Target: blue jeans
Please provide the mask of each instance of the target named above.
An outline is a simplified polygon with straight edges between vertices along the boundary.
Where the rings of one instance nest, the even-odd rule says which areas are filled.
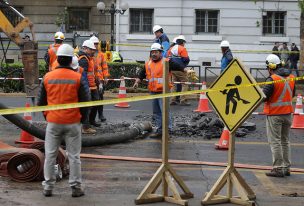
[[[153,99],[152,101],[153,111],[153,115],[156,122],[156,126],[157,128],[156,132],[159,133],[163,132],[162,131],[162,98],[158,98],[160,99]],[[171,131],[172,127],[172,118],[169,110],[169,127],[168,125],[169,131]],[[152,95],[160,94],[162,93],[151,93],[153,92],[149,93]]]

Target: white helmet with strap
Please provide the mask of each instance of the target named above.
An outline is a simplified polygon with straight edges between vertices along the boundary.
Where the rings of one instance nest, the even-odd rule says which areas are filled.
[[[153,43],[151,47],[151,51],[156,51],[156,50],[160,51],[164,51],[163,50],[162,46],[158,43]]]
[[[96,50],[96,48],[94,44],[91,40],[85,40],[82,45],[82,47],[86,47],[93,50]]]
[[[89,39],[95,44],[99,43],[99,39],[95,36],[93,36]]]
[[[59,31],[60,32],[56,32],[54,36],[54,39],[60,40],[64,40],[65,38],[64,34],[63,33]]]
[[[163,28],[159,25],[155,25],[153,28],[153,33],[154,33],[159,30]]]
[[[57,53],[56,54],[58,58],[58,56],[62,56],[73,57],[74,55],[74,51],[73,47],[68,44],[62,44],[58,49]]]

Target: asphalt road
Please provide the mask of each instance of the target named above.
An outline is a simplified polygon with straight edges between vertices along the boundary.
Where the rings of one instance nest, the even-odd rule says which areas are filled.
[[[161,164],[129,161],[82,159],[83,178],[86,195],[80,198],[70,198],[70,191],[66,179],[57,183],[54,192],[54,196],[50,198],[42,197],[41,182],[23,183],[17,183],[5,178],[0,177],[0,205],[114,205],[134,205],[134,200],[140,193]],[[256,205],[297,206],[304,206],[304,175],[295,173],[285,178],[271,178],[264,175],[265,171],[260,170],[238,169],[257,196]],[[257,131],[249,134],[244,138],[236,138],[236,155],[235,162],[239,163],[259,165],[271,165],[271,154],[265,133],[265,116],[252,116],[247,120],[257,124]],[[169,159],[216,162],[227,162],[227,151],[214,150],[214,144],[217,140],[206,140],[202,138],[193,138],[189,136],[171,137],[169,148]],[[209,191],[224,169],[224,167],[214,167],[203,165],[192,165],[188,164],[178,165],[174,164],[173,168],[184,181],[194,195],[189,201],[189,205],[200,205],[201,198],[205,192]],[[82,152],[87,153],[114,156],[154,158],[161,158],[161,141],[147,138],[120,144],[99,147],[83,148]],[[118,109],[111,105],[105,107],[105,115],[109,122],[133,122],[138,115],[147,115],[152,113],[150,101],[130,103],[131,107],[127,109]],[[291,134],[293,167],[304,168],[304,145],[303,140],[304,130],[292,130]],[[19,138],[20,130],[0,117],[0,140],[12,144],[14,140]],[[12,107],[24,106],[26,101],[25,97],[16,97],[0,96],[1,102]],[[192,113],[193,109],[197,107],[197,103],[193,101],[190,107],[175,106],[170,108],[173,116],[180,116]],[[41,114],[35,114],[34,120],[43,121]],[[167,203],[156,203],[150,205],[170,205]],[[299,197],[289,197],[296,193]]]

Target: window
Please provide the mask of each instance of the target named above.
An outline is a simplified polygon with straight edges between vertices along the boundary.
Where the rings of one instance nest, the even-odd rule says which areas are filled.
[[[267,11],[264,16],[264,13],[263,16],[263,34],[277,34],[284,35],[285,33],[285,20],[286,12],[279,11]]]
[[[86,8],[69,8],[68,11],[68,26],[67,30],[70,31],[80,30],[85,31],[89,30],[89,17],[90,9]]]
[[[152,26],[153,14],[154,10],[152,9],[130,9],[130,29],[129,27],[130,33],[151,33],[152,31]]]
[[[9,7],[5,5],[1,5],[0,3],[0,9],[2,12],[7,18],[14,27],[20,22],[22,21],[22,18],[14,11]],[[15,7],[14,5],[14,7],[17,11],[21,13],[23,9],[22,7]]]
[[[196,33],[204,32],[205,33],[218,33],[218,21],[219,11],[217,10],[196,10]]]

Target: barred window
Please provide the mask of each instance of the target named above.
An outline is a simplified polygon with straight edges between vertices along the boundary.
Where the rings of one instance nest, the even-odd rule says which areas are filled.
[[[88,8],[68,8],[68,26],[67,30],[70,31],[80,30],[84,31],[88,31],[89,29],[89,19],[90,9]]]
[[[196,10],[196,33],[218,33],[218,21],[219,11],[217,10]]]
[[[130,33],[152,33],[153,14],[154,10],[152,9],[130,9],[130,27],[129,29]]]
[[[263,15],[263,34],[274,34],[285,35],[285,20],[286,12],[284,11],[267,11],[265,15]]]

